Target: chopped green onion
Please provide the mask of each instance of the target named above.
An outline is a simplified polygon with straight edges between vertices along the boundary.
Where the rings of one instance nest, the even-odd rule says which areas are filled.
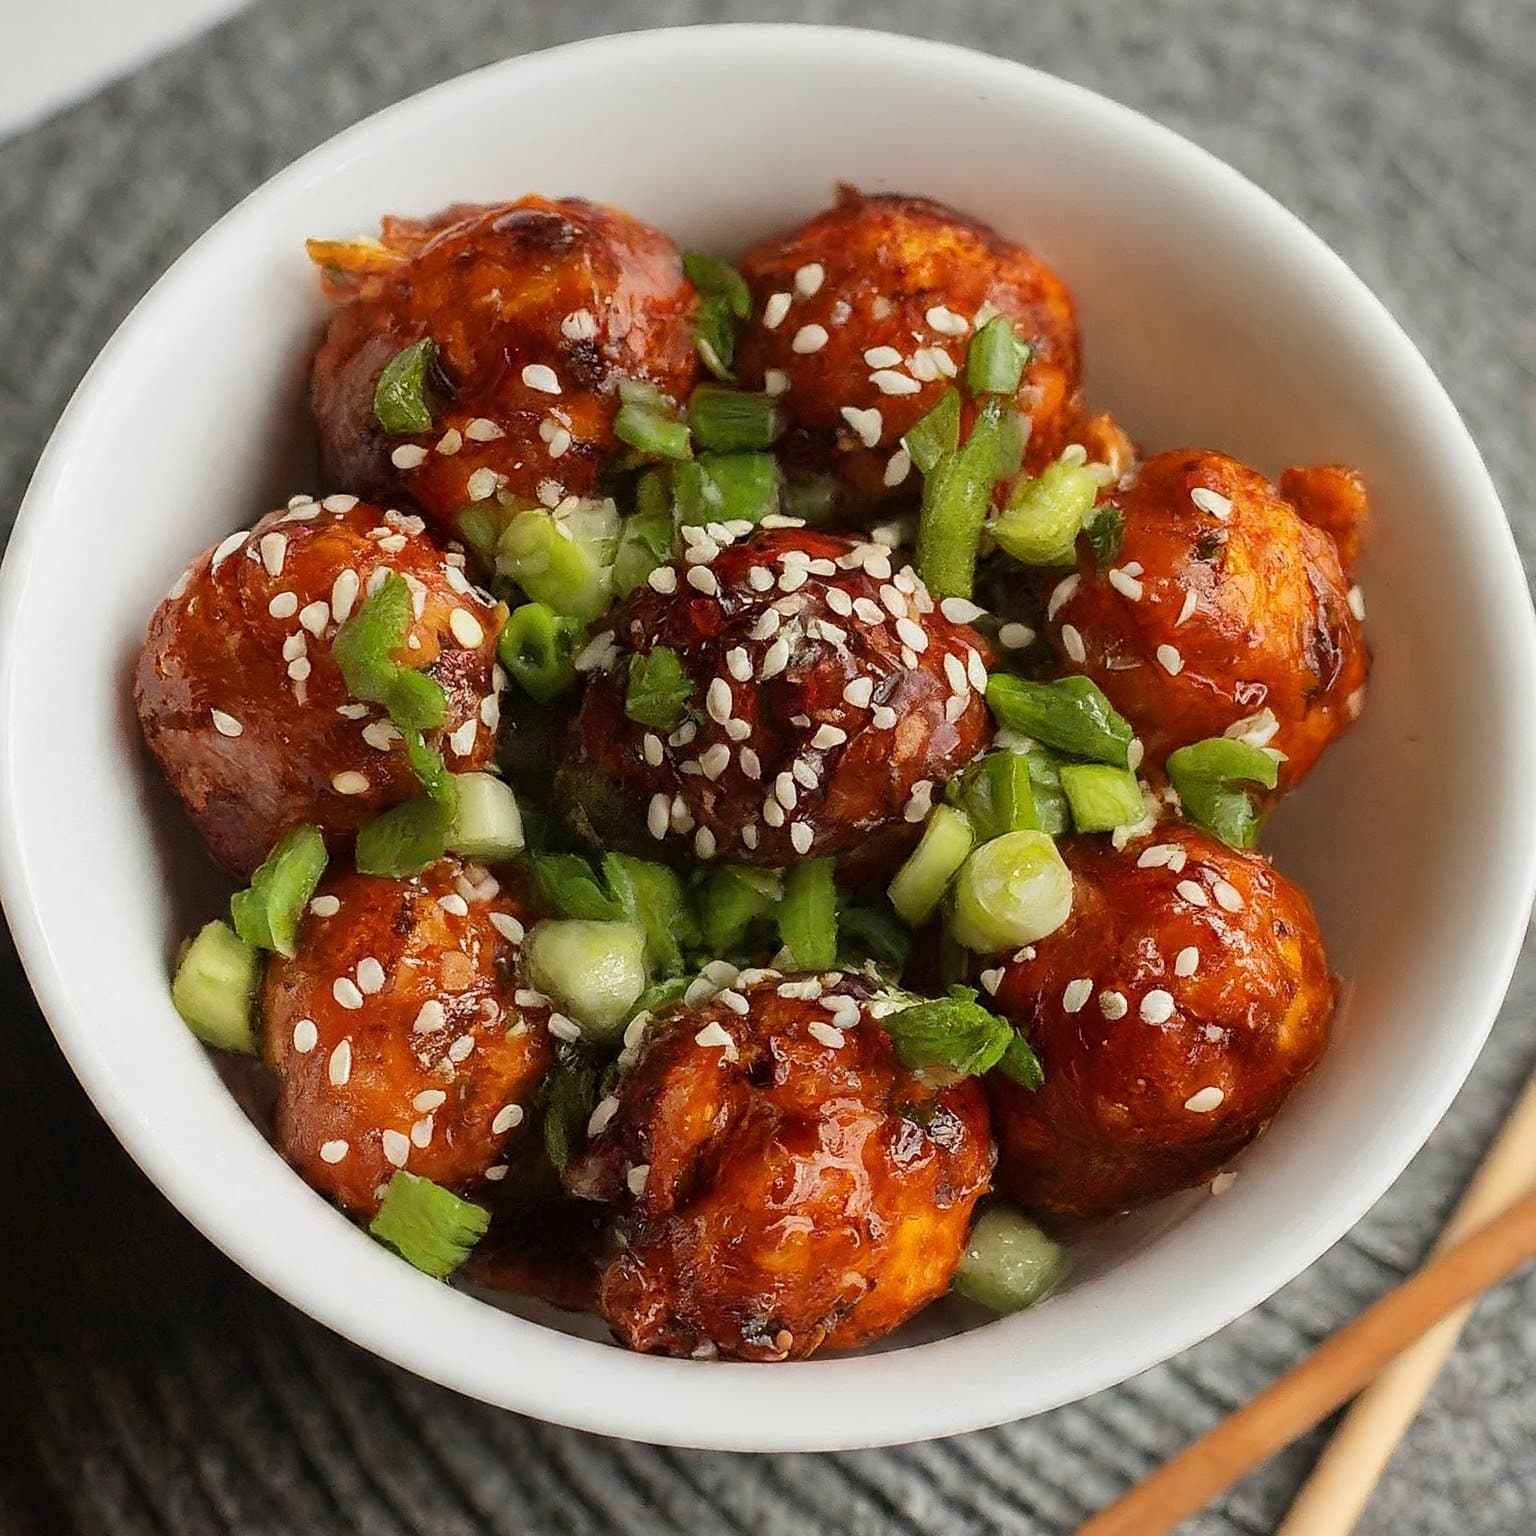
[[[669,493],[662,511],[638,511],[623,520],[613,567],[613,585],[616,598],[622,599],[645,583],[654,570],[669,563],[673,557],[675,532]],[[652,480],[650,473],[642,479],[642,485]]]
[[[319,827],[305,824],[286,833],[252,877],[250,886],[231,898],[231,917],[235,930],[247,944],[290,957],[294,956],[299,921],[327,865],[327,852]]]
[[[972,395],[995,394],[1012,397],[1017,393],[1032,352],[1031,346],[1020,338],[1006,316],[996,315],[976,332],[969,345],[966,361],[966,384]]]
[[[366,823],[358,832],[355,849],[355,864],[360,873],[401,880],[413,875],[443,856],[452,815],[445,807],[423,794],[387,810]]]
[[[447,698],[437,681],[399,661],[397,655],[405,646],[413,615],[412,595],[402,575],[391,571],[376,591],[370,594],[338,630],[332,642],[332,653],[350,694],[356,699],[382,704],[393,722],[404,731],[433,729],[443,725]]]
[[[652,985],[637,1000],[630,1014],[630,1022],[642,1014],[658,1014],[682,1001],[696,976],[690,975],[680,975]]]
[[[593,921],[618,920],[625,915],[622,901],[604,888],[587,860],[576,854],[532,854],[531,861],[536,881],[545,899],[564,917]]]
[[[253,1004],[262,966],[257,951],[224,923],[216,920],[205,925],[180,955],[171,990],[173,1005],[194,1034],[206,1044],[224,1050],[254,1053],[257,1047]]]
[[[1061,785],[1058,760],[1049,748],[1038,742],[1031,740],[1018,750],[1028,763],[1031,780],[1031,789],[1039,829],[1055,838],[1070,829],[1070,809]]]
[[[489,773],[474,772],[454,775],[455,807],[444,837],[445,849],[462,856],[490,863],[508,861],[523,849],[525,843],[521,814],[515,792],[504,781]]]
[[[1085,521],[1084,530],[1094,554],[1097,565],[1102,570],[1110,566],[1119,556],[1123,544],[1125,528],[1124,515],[1118,507],[1109,502],[1095,508]]]
[[[695,388],[689,399],[688,418],[693,435],[704,448],[724,452],[769,449],[785,429],[784,413],[771,395],[729,389],[716,384],[705,384]]]
[[[595,1066],[574,1052],[563,1052],[539,1089],[539,1099],[543,1114],[543,1141],[546,1153],[556,1169],[563,1171],[575,1153],[586,1144],[585,1129],[598,1096],[599,1074]]]
[[[734,381],[733,367],[736,343],[736,323],[727,302],[720,298],[705,298],[700,301],[695,316],[695,350],[709,372],[724,383]]]
[[[683,252],[682,262],[687,275],[701,295],[722,299],[733,318],[743,321],[750,319],[752,314],[752,302],[750,290],[745,280],[733,266],[718,258],[699,251]]]
[[[961,945],[977,953],[990,954],[1030,944],[1061,927],[1072,912],[1073,880],[1051,837],[1040,831],[1020,831],[1006,834],[978,847],[964,863],[956,882],[953,921],[953,932]]]
[[[1042,566],[1072,565],[1075,561],[1075,541],[1099,494],[1098,476],[1088,466],[1057,461],[1047,466],[1039,477],[1022,482],[1012,491],[1004,511],[991,525],[991,534],[999,546],[1022,564]]]
[[[910,946],[908,929],[893,913],[882,908],[852,907],[844,910],[839,917],[840,966],[845,969],[856,969],[866,961],[873,961],[879,968],[898,972],[906,961]]]
[[[625,713],[630,719],[654,729],[669,732],[677,728],[695,691],[695,685],[684,669],[678,653],[668,646],[656,646],[648,653],[635,653],[630,656],[625,699]]]
[[[1279,759],[1271,752],[1234,739],[1222,737],[1207,739],[1176,750],[1167,757],[1166,770],[1188,816],[1231,846],[1245,850],[1256,846],[1263,820],[1253,795],[1237,786],[1246,782],[1271,790],[1278,782]]]
[[[625,401],[621,405],[614,422],[614,432],[619,439],[649,457],[672,460],[688,459],[693,454],[689,425],[666,411],[635,402]]]
[[[1066,1253],[1031,1221],[1014,1211],[996,1206],[979,1217],[954,1276],[953,1288],[965,1297],[1001,1314],[1015,1313],[1040,1301],[1058,1284],[1066,1269]]]
[[[987,703],[1000,724],[1036,739],[1061,752],[1123,768],[1129,766],[1129,748],[1134,735],[1129,723],[1112,708],[1104,694],[1091,680],[1081,676],[1069,676],[1046,683],[1033,682],[1010,674],[993,673],[987,687]]]
[[[1039,826],[1034,800],[1032,775],[1029,762],[1025,754],[1009,751],[994,751],[971,763],[958,778],[950,782],[949,791],[969,819],[977,842],[984,842],[1010,831],[1033,829]]]
[[[782,490],[783,509],[786,514],[796,518],[811,526],[819,526],[831,521],[836,508],[840,492],[839,482],[831,475],[788,475]]]
[[[464,1200],[431,1181],[401,1169],[396,1171],[386,1187],[378,1211],[369,1224],[369,1234],[423,1272],[441,1280],[460,1267],[489,1227],[490,1215],[484,1207]]]
[[[375,419],[384,431],[393,434],[427,433],[433,426],[433,415],[426,397],[427,373],[435,357],[436,348],[432,338],[422,338],[399,352],[385,365],[376,383],[373,405]]]
[[[456,790],[453,776],[446,771],[440,751],[426,743],[420,731],[408,728],[401,733],[408,763],[428,797],[444,809],[451,818],[456,808]]]
[[[968,817],[954,806],[938,805],[930,813],[917,846],[890,883],[888,892],[891,903],[900,917],[912,927],[917,927],[931,915],[974,846],[975,835]]]
[[[994,475],[999,482],[1011,480],[1020,473],[1027,444],[1026,419],[1015,409],[1002,410],[996,438],[996,459]]]
[[[1021,1033],[1016,1033],[1004,1054],[997,1064],[996,1070],[1021,1086],[1033,1091],[1039,1088],[1044,1082],[1044,1073],[1035,1051]]]
[[[915,1070],[936,1070],[955,1077],[982,1075],[1002,1059],[1016,1033],[1009,1022],[979,1005],[975,989],[952,985],[947,997],[927,1000],[881,1017],[880,1022],[903,1064]]]
[[[703,946],[708,955],[719,957],[731,954],[742,944],[753,924],[771,915],[783,896],[783,878],[778,872],[734,865],[722,865],[711,869],[703,882],[698,902]]]
[[[950,387],[945,390],[936,403],[902,438],[902,444],[921,474],[928,475],[944,455],[956,451],[958,447],[961,416],[961,396],[957,389]]]
[[[610,894],[616,899],[628,919],[645,934],[647,967],[651,974],[669,978],[684,970],[683,945],[696,937],[696,927],[681,880],[673,870],[661,864],[610,851],[602,860],[603,879]]]
[[[835,965],[837,946],[837,894],[834,882],[834,861],[828,857],[800,861],[789,869],[784,878],[784,895],[777,914],[781,941],[788,952],[792,970],[825,971]]]
[[[1059,770],[1060,783],[1070,806],[1074,827],[1081,833],[1107,832],[1123,826],[1132,826],[1146,818],[1147,813],[1135,775],[1128,770],[1104,764],[1062,764]]]
[[[673,468],[673,484],[678,521],[686,526],[739,521],[755,523],[778,510],[781,476],[775,457],[766,451],[726,454],[708,453]]]
[[[964,447],[940,458],[924,481],[914,565],[934,596],[970,597],[979,542],[990,506],[1003,448],[1003,421],[1010,408],[993,396],[982,405]]]
[[[455,530],[465,545],[475,554],[485,567],[494,567],[497,543],[513,511],[496,500],[467,504],[454,515]]]
[[[584,623],[593,620],[610,606],[613,591],[612,570],[619,534],[619,516],[612,501],[586,501],[559,519],[544,509],[528,509],[511,518],[498,543],[496,565],[498,572],[516,582],[531,598]]]
[[[524,952],[531,984],[554,999],[592,1038],[605,1039],[623,1026],[647,985],[645,932],[632,922],[560,919],[538,922],[528,933]]]
[[[547,704],[568,690],[578,678],[572,659],[582,643],[584,631],[578,620],[556,612],[545,603],[530,602],[513,609],[498,638],[498,659],[512,681],[537,702]]]

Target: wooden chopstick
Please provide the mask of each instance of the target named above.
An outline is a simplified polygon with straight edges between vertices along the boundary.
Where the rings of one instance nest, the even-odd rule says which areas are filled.
[[[1412,1340],[1536,1256],[1536,1193],[1529,1194],[1484,1227],[1434,1260],[1325,1342],[1307,1360],[1081,1528],[1076,1536],[1161,1536],[1354,1395]]]
[[[1346,1536],[1353,1530],[1395,1448],[1413,1422],[1473,1311],[1470,1302],[1442,1321],[1396,1359],[1366,1388],[1347,1412],[1274,1536]],[[1536,1079],[1534,1075],[1481,1163],[1430,1255],[1439,1255],[1499,1214],[1536,1183]]]

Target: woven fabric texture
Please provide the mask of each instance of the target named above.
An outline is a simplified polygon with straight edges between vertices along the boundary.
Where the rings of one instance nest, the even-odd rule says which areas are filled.
[[[0,944],[0,988],[7,1039],[0,1073],[13,1156],[0,1196],[7,1255],[0,1265],[0,1529],[12,1536],[444,1536],[618,1533],[1051,1536],[1076,1522],[1265,1385],[1417,1264],[1536,1055],[1536,965],[1523,966],[1490,1047],[1450,1115],[1404,1178],[1352,1234],[1272,1302],[1186,1354],[1122,1387],[1025,1423],[921,1447],[849,1454],[758,1458],[619,1445],[483,1408],[377,1362],[309,1322],[235,1270],[165,1204],[106,1133],[57,1054],[9,946]],[[800,0],[261,0],[228,24],[22,137],[0,144],[0,528],[7,528],[48,431],[93,356],[141,293],[222,211],[297,155],[366,113],[455,72],[510,54],[620,28],[720,20],[813,18],[938,36],[1028,61],[1147,111],[1235,164],[1316,227],[1383,297],[1439,371],[1489,459],[1527,560],[1536,555],[1536,389],[1535,6],[1528,0],[1138,0]],[[1536,1273],[1489,1297],[1372,1503],[1361,1536],[1529,1536],[1536,1516]],[[1316,1435],[1285,1452],[1190,1527],[1201,1536],[1257,1536],[1272,1531],[1322,1443]],[[144,431],[175,431],[146,400]]]

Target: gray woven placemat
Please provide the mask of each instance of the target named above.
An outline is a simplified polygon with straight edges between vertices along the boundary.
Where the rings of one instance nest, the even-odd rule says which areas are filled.
[[[1118,1389],[1018,1426],[897,1451],[764,1458],[669,1451],[606,1442],[495,1412],[403,1375],[328,1335],[233,1269],[164,1204],[102,1129],[56,1053],[9,948],[0,946],[9,1167],[0,1185],[0,1530],[12,1536],[99,1531],[118,1536],[468,1536],[472,1533],[913,1533],[1060,1533],[1262,1386],[1417,1263],[1535,1055],[1536,966],[1523,967],[1492,1044],[1450,1116],[1407,1175],[1351,1236],[1268,1305],[1182,1357]],[[8,523],[48,430],[95,351],[152,279],[227,206],[290,159],[361,115],[437,79],[497,57],[619,27],[775,16],[850,22],[942,36],[1027,60],[1146,110],[1235,163],[1316,226],[1382,295],[1435,364],[1486,452],[1528,558],[1536,551],[1529,486],[1536,471],[1536,230],[1532,193],[1536,10],[1520,0],[1233,0],[1058,0],[1038,7],[1013,0],[864,0],[778,5],[732,0],[265,0],[234,22],[0,150],[0,515]],[[1536,1275],[1489,1297],[1366,1516],[1364,1536],[1527,1536],[1536,1526]],[[1192,1527],[1206,1536],[1270,1533],[1321,1443],[1316,1436],[1285,1453]]]

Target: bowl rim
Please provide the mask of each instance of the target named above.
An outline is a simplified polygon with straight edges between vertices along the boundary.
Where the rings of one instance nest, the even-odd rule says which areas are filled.
[[[0,898],[28,979],[72,1070],[128,1154],[192,1224],[250,1275],[327,1327],[422,1376],[493,1404],[582,1430],[677,1446],[759,1451],[850,1449],[966,1432],[1041,1412],[1116,1384],[1199,1342],[1268,1298],[1341,1238],[1393,1183],[1442,1118],[1486,1040],[1513,972],[1536,887],[1536,806],[1508,831],[1498,931],[1480,989],[1456,1000],[1464,1028],[1445,1072],[1394,1149],[1312,1222],[1279,1262],[1228,1277],[1111,1354],[1040,1382],[1026,1373],[971,1371],[960,1391],[911,1390],[918,1359],[978,1337],[977,1333],[871,1356],[801,1362],[766,1373],[754,1366],[635,1355],[514,1317],[414,1273],[324,1206],[356,1246],[335,1248],[347,1272],[340,1278],[270,1239],[175,1157],[170,1137],[134,1113],[84,1018],[72,1009],[46,917],[36,907],[15,792],[18,731],[0,728]],[[173,263],[129,313],[83,377],[43,451],[19,511],[0,575],[0,723],[12,719],[24,651],[16,629],[31,557],[76,438],[90,433],[94,405],[176,292],[179,275],[298,183],[340,170],[357,147],[385,126],[425,111],[448,113],[492,84],[509,88],[525,74],[662,55],[673,70],[691,53],[769,40],[822,50],[858,50],[863,64],[920,62],[1000,93],[1029,92],[1146,143],[1177,168],[1220,189],[1355,312],[1352,324],[1414,384],[1426,426],[1466,487],[1463,514],[1476,522],[1487,625],[1493,626],[1514,679],[1512,736],[1527,759],[1536,749],[1536,621],[1511,532],[1490,477],[1464,424],[1424,359],[1381,302],[1326,244],[1275,199],[1210,153],[1136,110],[1032,67],[947,43],[880,31],[787,23],[740,23],[616,33],[493,62],[387,106],[315,147],[243,198]],[[507,1370],[494,1342],[517,1349],[520,1369]],[[370,1307],[347,1304],[355,1282],[367,1285]],[[420,1324],[427,1315],[457,1349]],[[317,1198],[294,1176],[294,1197]],[[984,1363],[985,1345],[959,1358]]]

